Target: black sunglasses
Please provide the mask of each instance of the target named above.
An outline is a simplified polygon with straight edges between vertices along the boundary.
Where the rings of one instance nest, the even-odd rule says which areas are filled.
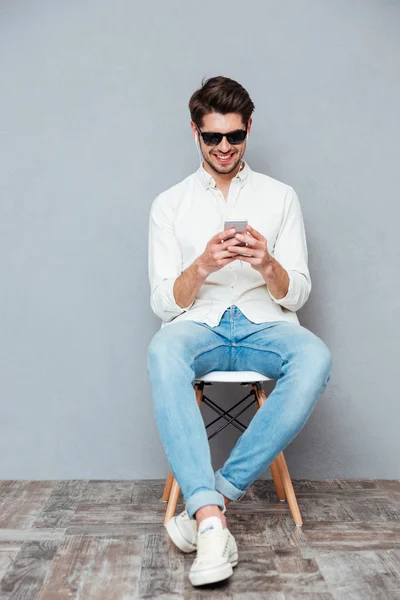
[[[202,138],[205,144],[209,146],[214,146],[218,145],[222,141],[223,137],[226,137],[228,142],[232,145],[238,145],[244,142],[246,138],[247,134],[247,125],[245,130],[241,129],[236,130],[225,134],[218,132],[202,132],[196,124],[196,127]]]

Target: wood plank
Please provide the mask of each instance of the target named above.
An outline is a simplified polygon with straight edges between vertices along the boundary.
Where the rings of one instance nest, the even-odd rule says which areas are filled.
[[[271,546],[272,550],[276,552],[284,550],[289,550],[296,551],[305,559],[314,557],[314,553],[309,543],[307,538],[304,534],[303,527],[297,527],[294,523],[291,515],[278,515],[273,517],[269,516],[264,525],[264,531],[266,538],[266,543]]]
[[[123,503],[128,503],[132,502],[133,492],[136,484],[132,481],[122,480],[89,480],[86,486],[82,489],[79,501],[81,503],[96,503],[103,504],[108,503],[113,505]]]
[[[356,498],[342,497],[340,500],[340,504],[343,508],[343,510],[349,514],[351,520],[362,522],[363,521],[376,521],[380,522],[395,521],[400,522],[400,503],[397,504],[388,497],[382,496],[384,497],[360,497]],[[328,518],[325,520],[334,520]]]
[[[293,479],[292,482],[295,493],[321,493],[325,492],[327,493],[332,492],[336,494],[338,492],[346,487],[342,479],[330,479],[308,480],[301,480]]]
[[[52,490],[57,486],[57,481],[51,480],[0,480],[0,501],[9,497],[17,497],[26,490],[33,495],[37,495],[37,493],[41,493],[43,489]]]
[[[274,560],[276,566],[276,570],[280,573],[310,573],[319,571],[314,558],[310,558],[304,559],[300,552],[299,552],[288,549],[281,549],[273,552]]]
[[[163,502],[161,500],[165,485],[166,479],[165,477],[165,481],[160,481],[159,479],[153,480],[136,480],[134,481],[132,497],[131,498],[131,502],[140,504],[143,503],[153,503],[155,504]],[[165,506],[167,504],[162,504]]]
[[[379,481],[381,480],[373,479],[359,479],[355,478],[353,479],[339,479],[338,481],[344,490],[357,490],[355,489],[363,490],[367,490],[367,489],[371,490],[380,488]]]
[[[305,523],[302,528],[303,534],[307,540],[311,548],[318,551],[327,550],[337,551],[341,550],[354,551],[361,550],[400,549],[400,522],[377,522],[327,522]]]
[[[156,598],[165,600],[183,598],[184,586],[184,554],[177,549],[166,537],[163,532],[159,534],[150,534],[146,535],[143,549],[138,598],[152,600]],[[192,555],[192,560],[194,560],[195,555]]]
[[[283,594],[296,592],[300,589],[306,594],[330,594],[329,589],[316,563],[308,563],[308,571],[297,572],[293,573],[281,572],[276,567],[274,553],[266,553],[264,547],[247,548],[239,549],[239,565],[235,567],[233,576],[229,578],[229,592],[245,599],[248,594],[259,594],[259,598],[265,598],[269,594],[274,593]],[[185,570],[190,568],[190,561],[186,561]]]
[[[380,554],[373,551],[363,551],[361,552],[351,552],[319,553],[316,560],[334,599],[341,600],[346,597],[355,600],[364,600],[368,599],[379,600],[396,600],[400,598],[400,582],[387,567]]]
[[[113,523],[85,524],[84,522],[81,524],[69,526],[65,531],[66,535],[70,536],[75,535],[106,536],[113,536],[111,537],[130,535],[143,535],[151,533],[160,533],[163,527],[162,523],[119,523],[115,524]]]
[[[265,530],[265,516],[262,514],[251,514],[250,509],[248,512],[236,513],[229,515],[227,512],[227,526],[235,538],[239,548],[265,545],[267,551],[271,552]]]
[[[333,600],[332,594],[328,593],[303,593],[301,589],[293,590],[284,594],[285,600]],[[365,597],[364,600],[368,600]]]
[[[11,566],[14,560],[21,548],[23,542],[11,541],[0,541],[0,581]]]
[[[393,499],[400,500],[400,480],[380,480],[379,485],[382,489],[386,490]]]
[[[227,518],[229,515],[250,514],[248,513],[263,515],[267,517],[269,514],[272,518],[275,515],[283,515],[290,514],[290,509],[287,502],[278,502],[274,501],[268,502],[246,503],[242,501],[230,503],[227,510]]]
[[[347,504],[343,504],[342,500],[335,498],[330,493],[328,497],[314,496],[311,497],[297,496],[298,503],[302,516],[303,522],[318,521],[350,521],[355,520],[349,510],[347,510]]]
[[[24,543],[11,565],[2,579],[0,583],[0,596],[1,600],[31,600],[35,598],[42,585],[56,552],[59,542],[55,540],[47,540],[43,541],[32,541]]]
[[[66,527],[75,511],[77,503],[80,502],[88,485],[88,480],[66,480],[57,482],[51,494],[38,515],[33,525],[36,527],[58,527],[62,528]]]
[[[16,542],[48,540],[59,540],[64,539],[65,529],[54,529],[41,528],[37,529],[0,529],[0,544],[4,542]]]
[[[162,526],[165,512],[165,508],[163,504],[151,505],[153,504],[136,504],[131,503],[127,504],[110,505],[108,504],[77,504],[74,514],[71,516],[69,526],[77,525],[102,524],[100,523],[115,524],[144,523],[158,523]]]
[[[277,498],[274,484],[272,479],[260,479],[256,481],[247,489],[245,494],[242,499],[238,502],[233,502],[230,506],[241,504],[269,504],[276,503],[278,499]]]
[[[400,583],[400,550],[387,550],[385,551],[376,551],[376,553],[381,559],[385,564],[387,568],[396,580]]]
[[[47,577],[40,592],[35,600],[68,600],[72,598],[106,600],[118,600],[132,598],[137,598],[143,542],[139,536],[126,536],[122,538],[79,536],[67,537],[59,547]]]
[[[184,600],[286,600],[286,595],[280,591],[265,591],[261,594],[257,592],[249,592],[247,591],[245,595],[232,591],[230,583],[232,578],[225,581],[211,585],[203,586],[195,588],[186,579],[185,591],[183,596]],[[308,600],[308,596],[303,596],[303,600]],[[331,595],[329,600],[332,600]]]
[[[55,482],[49,481],[24,481],[2,481],[0,487],[0,528],[14,528],[19,529],[31,527],[42,507],[51,494],[55,486]]]

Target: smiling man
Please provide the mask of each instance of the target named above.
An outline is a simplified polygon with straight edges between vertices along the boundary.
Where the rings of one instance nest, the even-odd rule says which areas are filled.
[[[195,587],[229,578],[238,562],[237,545],[227,526],[226,509],[231,501],[239,501],[253,482],[265,471],[278,455],[301,431],[330,378],[331,353],[323,341],[299,323],[296,313],[307,301],[311,288],[305,231],[299,199],[292,187],[269,176],[252,170],[243,158],[251,128],[254,105],[247,91],[236,81],[220,76],[206,80],[190,99],[191,127],[201,160],[197,171],[157,196],[151,207],[149,225],[149,269],[151,309],[163,321],[148,348],[148,371],[152,387],[156,422],[171,470],[181,488],[185,501],[185,510],[167,523],[167,530],[174,543],[184,552],[198,552],[189,572],[189,579]],[[214,473],[206,431],[193,387],[195,379],[213,370],[230,371],[257,371],[277,381],[275,388],[239,439],[222,468]],[[242,233],[224,226],[225,220],[248,220],[246,231]]]

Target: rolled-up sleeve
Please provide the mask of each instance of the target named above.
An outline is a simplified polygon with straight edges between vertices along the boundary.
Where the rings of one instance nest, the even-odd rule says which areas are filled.
[[[151,294],[150,295],[150,305],[153,311],[162,321],[167,322],[171,321],[181,313],[190,309],[194,302],[187,307],[183,308],[176,303],[173,291],[175,281],[182,271],[182,254],[177,240],[173,230],[173,209],[169,207],[165,197],[161,195],[154,200],[150,210],[149,223],[148,268]]]
[[[308,256],[305,229],[302,212],[299,200],[297,195],[293,188],[289,188],[285,198],[284,215],[281,227],[274,247],[273,256],[287,272],[289,277],[289,286],[286,296],[280,299],[275,298],[268,289],[269,294],[274,303],[278,304],[285,308],[294,312],[298,311],[306,303],[311,291],[311,280],[308,265]]]

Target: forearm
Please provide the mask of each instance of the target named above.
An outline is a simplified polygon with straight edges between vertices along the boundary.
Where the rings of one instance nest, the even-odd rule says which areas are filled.
[[[265,281],[270,292],[275,298],[280,299],[284,298],[287,294],[289,286],[289,277],[287,271],[282,267],[278,261],[273,258],[271,260],[265,268],[261,273]]]
[[[198,291],[203,284],[206,278],[199,267],[198,261],[197,260],[192,263],[192,265],[182,272],[180,276],[174,281],[173,291],[175,302],[181,307],[187,307],[195,300]]]

